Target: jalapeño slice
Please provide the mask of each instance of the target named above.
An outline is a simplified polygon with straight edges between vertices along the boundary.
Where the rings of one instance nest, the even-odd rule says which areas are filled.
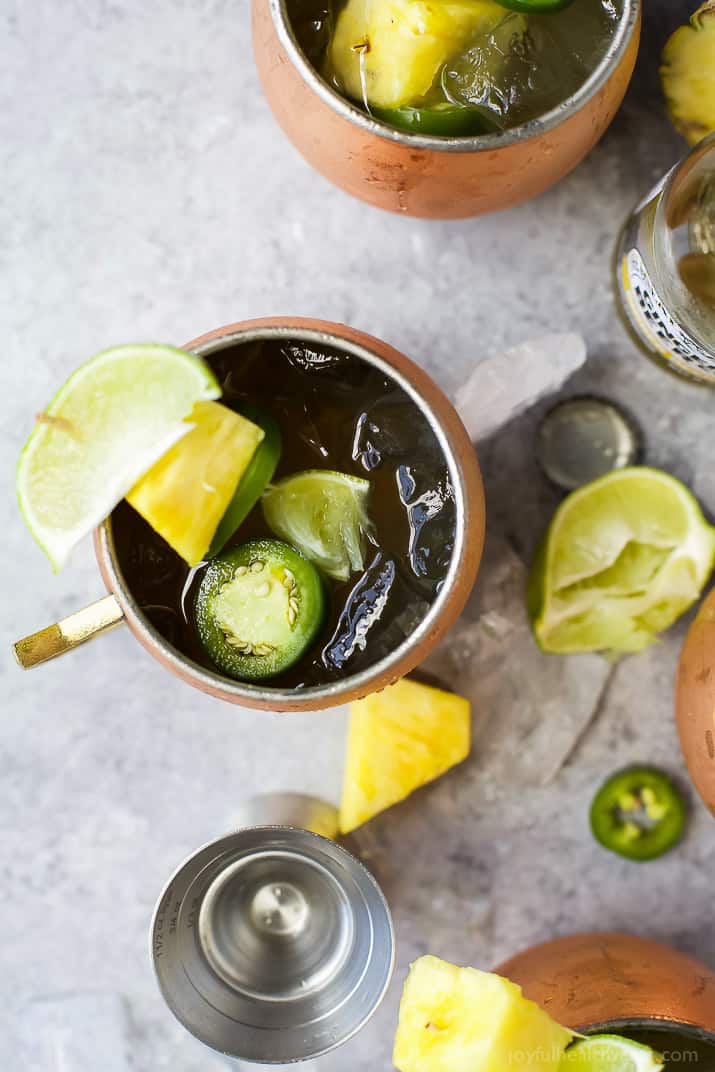
[[[606,781],[593,800],[590,813],[591,828],[595,838],[607,849],[634,861],[647,861],[662,855],[680,840],[685,826],[686,808],[683,797],[668,776],[656,769],[648,767],[633,767],[615,774]]]
[[[376,108],[371,106],[370,111],[375,118],[391,126],[417,134],[444,137],[466,137],[493,132],[498,129],[495,124],[490,122],[480,111],[472,107],[444,102],[430,107],[405,106],[397,108]]]
[[[252,681],[273,677],[296,663],[313,643],[323,623],[326,601],[319,574],[312,564],[288,544],[274,540],[255,540],[235,547],[212,560],[205,569],[195,600],[195,622],[200,642],[210,658],[223,673],[236,679]]]
[[[240,480],[232,498],[216,530],[206,557],[211,558],[219,553],[246,518],[260,498],[274,475],[281,453],[281,434],[278,424],[271,418],[254,407],[241,403],[231,407],[264,430],[264,438],[256,450],[243,476]]]

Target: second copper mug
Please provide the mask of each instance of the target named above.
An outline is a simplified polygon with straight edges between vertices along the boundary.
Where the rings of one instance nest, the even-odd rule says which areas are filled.
[[[290,0],[252,0],[254,53],[258,71],[269,104],[281,128],[311,166],[343,190],[375,206],[398,213],[425,218],[463,218],[504,209],[540,194],[575,168],[602,137],[621,103],[633,72],[640,39],[641,0],[624,0],[616,31],[604,57],[579,90],[542,117],[508,131],[471,137],[429,137],[398,130],[376,121],[337,93],[315,72],[298,45],[289,20]]]
[[[540,1005],[558,1022],[577,1031],[632,1034],[663,1051],[670,1049],[673,1067],[688,1060],[689,1067],[709,1072],[715,1068],[715,973],[696,960],[658,942],[620,933],[592,933],[572,935],[544,943],[516,955],[495,969],[501,974],[521,985],[526,996]]]
[[[341,350],[380,370],[391,385],[400,388],[429,424],[444,458],[454,494],[455,519],[454,544],[448,569],[438,595],[412,633],[393,650],[359,672],[347,673],[329,683],[297,689],[236,681],[197,663],[167,641],[142,611],[123,574],[114,545],[111,515],[95,532],[95,549],[100,572],[110,594],[95,604],[15,644],[15,655],[25,668],[39,664],[125,621],[140,644],[170,672],[202,691],[223,700],[248,707],[277,711],[325,709],[375,692],[413,670],[437,644],[460,614],[476,579],[484,538],[485,510],[481,478],[474,448],[455,409],[430,377],[411,360],[382,341],[347,326],[302,318],[277,317],[238,323],[219,328],[188,343],[185,348],[204,358],[237,344],[274,339],[295,340]]]

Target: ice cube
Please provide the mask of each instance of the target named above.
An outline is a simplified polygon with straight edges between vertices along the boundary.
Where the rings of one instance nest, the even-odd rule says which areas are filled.
[[[382,552],[377,552],[369,566],[354,586],[348,596],[333,635],[320,656],[323,666],[329,670],[342,671],[349,662],[349,670],[354,673],[369,663],[373,663],[382,656],[397,649],[416,629],[429,611],[431,603],[418,591],[420,587],[395,560]]]
[[[411,466],[399,465],[396,472],[399,497],[406,509],[410,530],[410,539],[408,555],[413,572],[418,577],[442,578],[448,568],[452,553],[454,528],[454,492],[448,477],[420,470],[419,480]]]
[[[325,346],[315,347],[305,342],[288,342],[281,347],[281,354],[290,368],[304,375],[301,391],[327,403],[342,395],[353,398],[356,392],[364,391],[366,387],[373,392],[383,393],[390,390],[389,381],[384,377],[377,377],[374,370],[347,352]],[[295,389],[294,379],[290,379],[285,383],[284,392],[289,392],[289,397],[293,397]],[[280,397],[282,384],[276,383],[276,392]]]
[[[573,58],[575,72],[587,75],[594,70],[605,53],[614,34],[623,8],[622,0],[575,0],[555,17],[553,13],[530,17],[530,25],[548,29],[560,53]]]
[[[354,461],[360,461],[366,471],[370,472],[387,460],[400,460],[414,455],[417,450],[421,453],[435,452],[435,438],[427,422],[422,418],[416,419],[414,404],[401,392],[393,392],[371,404],[357,419],[354,432],[352,455]]]
[[[127,1003],[121,995],[110,993],[70,993],[38,998],[28,1003],[22,1020],[27,1046],[26,1068],[52,1072],[86,1072],[93,1069],[100,1069],[104,1072],[130,1072],[135,1066],[132,1059],[132,1034]]]
[[[522,66],[527,73],[532,65],[523,58],[528,23],[525,14],[508,14],[499,25],[489,32],[479,35],[468,48],[451,59],[442,71],[442,83],[445,93],[451,100],[474,107],[484,114],[499,128],[506,128],[514,108],[514,95],[518,87],[518,78],[523,79]]]
[[[315,349],[307,344],[289,342],[282,347],[281,352],[290,365],[304,372],[319,373],[328,370],[341,370],[350,363],[349,355],[325,349]]]
[[[296,426],[299,437],[303,442],[317,457],[321,461],[327,460],[330,455],[330,449],[326,445],[320,431],[319,420],[313,416],[311,403],[305,398],[302,403],[303,412]]]
[[[381,619],[394,584],[396,575],[396,565],[392,559],[385,559],[379,551],[370,565],[351,592],[339,619],[335,632],[321,655],[326,668],[339,670],[359,651],[365,651],[370,631]]]
[[[580,88],[603,54],[614,25],[614,17],[600,0],[576,0],[567,10],[547,15],[508,14],[498,26],[472,41],[470,47],[450,60],[442,73],[442,83],[447,96],[454,101],[478,108],[499,127],[508,128],[534,119],[551,110]]]
[[[566,380],[581,368],[585,362],[587,354],[585,342],[580,335],[572,333],[546,335],[525,342],[514,348],[480,362],[469,379],[458,391],[455,398],[455,405],[473,441],[485,439],[543,397],[560,389]]]
[[[442,644],[423,665],[423,669],[441,681],[444,686],[469,698],[477,720],[475,748],[476,762],[483,776],[499,788],[511,785],[546,785],[556,777],[592,720],[614,667],[598,654],[552,656],[542,653],[533,639],[526,611],[527,568],[505,541],[493,535],[488,539],[478,585],[463,616]]]

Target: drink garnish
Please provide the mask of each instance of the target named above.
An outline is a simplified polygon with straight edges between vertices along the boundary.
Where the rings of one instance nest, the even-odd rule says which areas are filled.
[[[264,441],[264,429],[218,402],[199,402],[187,419],[192,428],[143,475],[125,497],[163,539],[192,567],[204,559],[219,524],[233,505],[238,487]]]
[[[341,833],[348,833],[380,812],[402,800],[419,787],[435,779],[469,756],[471,736],[470,703],[463,697],[404,678],[385,690],[351,704],[347,754],[339,821]]]
[[[276,422],[256,408],[245,404],[240,404],[233,407],[239,413],[250,420],[262,430],[264,435],[237,485],[233,496],[216,530],[208,554],[209,558],[219,553],[244,521],[263,494],[273,477],[281,455],[281,432]]]
[[[255,540],[237,546],[212,559],[204,571],[195,599],[195,618],[198,637],[208,656],[223,673],[240,680],[258,680],[273,677],[295,664],[313,643],[323,623],[325,614],[325,595],[320,577],[315,567],[294,548],[277,540]]]
[[[583,1036],[559,1024],[541,1007],[525,997],[519,985],[494,973],[454,965],[428,954],[414,962],[404,985],[392,1060],[400,1072],[505,1072],[508,1068],[548,1072],[662,1072],[664,1058],[648,1046],[617,1035]]]
[[[715,0],[707,0],[693,14],[687,23],[676,29],[667,42],[663,52],[661,66],[661,80],[671,120],[678,131],[694,146],[715,128]]]
[[[330,470],[307,470],[288,477],[266,491],[261,502],[266,523],[275,534],[296,547],[328,576],[345,582],[353,572],[364,570],[365,537],[371,528],[366,506],[370,490],[369,480]]]
[[[403,989],[392,1061],[400,1072],[505,1072],[509,1069],[529,1069],[535,1072],[559,1072],[561,1060],[574,1033],[557,1023],[539,1006],[526,998],[517,984],[496,974],[467,967],[458,967],[433,956],[423,956],[413,963]]]
[[[417,107],[405,105],[399,108],[384,108],[370,107],[371,116],[391,126],[427,136],[446,137],[467,137],[493,132],[499,129],[489,114],[480,112],[477,108],[445,102],[441,102],[429,107]]]
[[[686,808],[682,795],[669,777],[657,769],[649,767],[633,767],[613,775],[602,786],[593,800],[590,811],[591,828],[595,838],[607,849],[635,861],[647,861],[660,856],[679,842],[683,834],[686,818]]]
[[[504,8],[493,0],[445,0],[439,3],[430,3],[425,0],[349,0],[338,15],[333,36],[327,50],[325,76],[353,99],[378,108],[394,109],[415,104],[428,94],[445,62],[467,45],[474,36],[494,28],[504,17]]]
[[[594,651],[614,653],[637,652],[647,647],[698,599],[714,565],[715,555],[715,529],[705,521],[697,501],[684,485],[665,472],[645,467],[631,467],[602,476],[569,495],[556,512],[533,564],[529,584],[529,613],[536,640],[544,651],[558,654]]]
[[[76,370],[46,407],[23,449],[17,468],[17,489],[19,504],[30,531],[58,571],[75,545],[109,514],[132,486],[168,449],[191,429],[186,420],[195,403],[220,397],[220,388],[209,368],[200,358],[170,346],[144,344],[123,346],[103,351]]]
[[[566,1051],[559,1067],[559,1072],[660,1072],[664,1067],[664,1057],[648,1046],[620,1036],[607,1034],[599,1034],[576,1040]]]

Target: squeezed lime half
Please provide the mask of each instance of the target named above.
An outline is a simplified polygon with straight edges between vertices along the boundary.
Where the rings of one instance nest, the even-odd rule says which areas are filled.
[[[559,1072],[660,1072],[664,1067],[664,1060],[662,1056],[647,1046],[619,1036],[606,1034],[591,1036],[580,1040],[571,1045],[562,1056],[559,1066]]]
[[[17,470],[17,492],[20,507],[31,533],[49,557],[56,571],[62,566],[75,544],[103,520],[137,481],[192,425],[185,420],[196,402],[218,398],[222,390],[207,365],[198,357],[170,346],[143,344],[118,347],[102,351],[75,371],[39,417],[21,454]]]
[[[599,650],[616,653],[641,651],[654,641],[658,633],[670,626],[700,595],[715,562],[715,529],[706,522],[695,498],[683,484],[666,473],[646,467],[632,467],[605,475],[569,495],[557,510],[532,567],[529,585],[529,612],[536,640],[546,652],[567,653]]]
[[[365,539],[370,527],[367,505],[370,491],[369,481],[352,475],[328,470],[307,470],[286,478],[267,490],[262,499],[263,512],[267,523],[275,534],[297,548],[312,562],[331,578],[342,581],[348,580],[351,574],[364,568]]]

